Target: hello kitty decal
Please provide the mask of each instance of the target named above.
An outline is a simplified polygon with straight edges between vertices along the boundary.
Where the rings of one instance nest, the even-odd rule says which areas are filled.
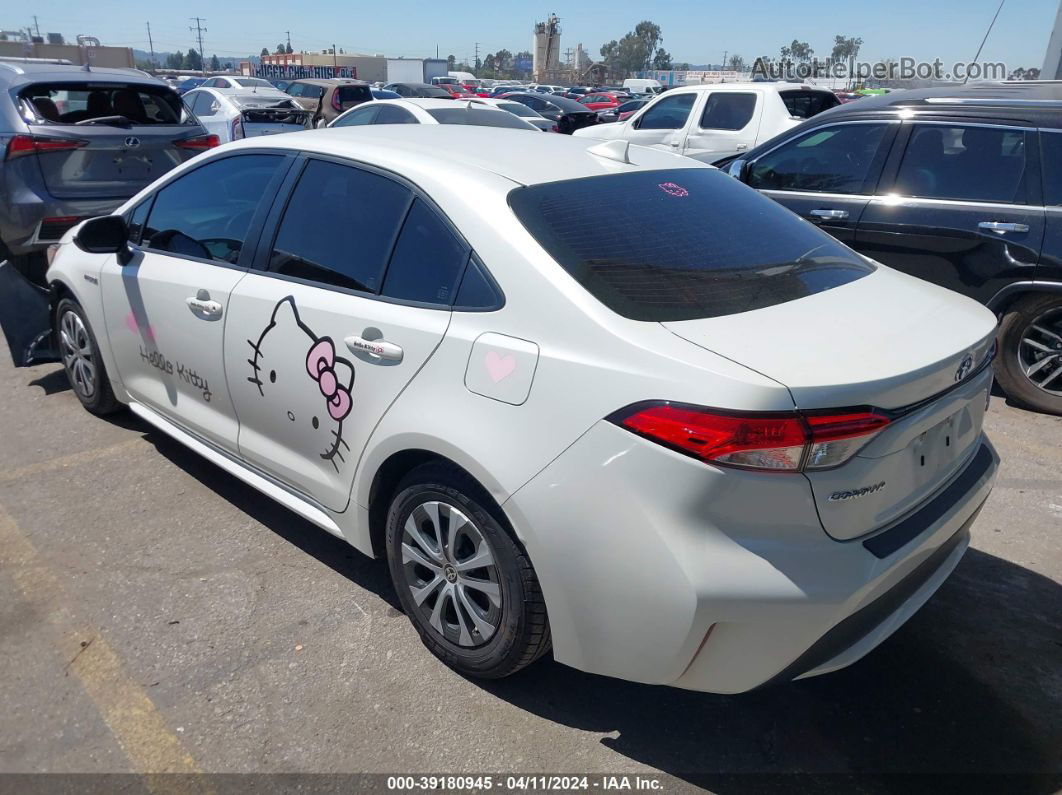
[[[254,353],[247,361],[254,371],[246,380],[256,386],[260,396],[274,402],[277,408],[278,432],[292,448],[309,447],[332,465],[338,475],[340,462],[346,461],[342,451],[351,449],[343,438],[343,424],[353,409],[352,391],[355,377],[353,363],[337,354],[331,337],[318,337],[301,319],[293,296],[287,296],[276,304],[269,322],[256,341],[247,340]]]

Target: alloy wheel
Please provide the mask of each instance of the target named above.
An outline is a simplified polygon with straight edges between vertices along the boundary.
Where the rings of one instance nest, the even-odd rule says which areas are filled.
[[[97,371],[94,352],[90,336],[81,318],[76,312],[69,310],[63,313],[60,322],[60,343],[62,359],[72,385],[85,400],[92,400],[97,388]]]
[[[471,519],[454,506],[441,501],[429,501],[417,505],[406,519],[402,532],[401,557],[402,570],[413,601],[425,622],[443,638],[461,647],[474,647],[489,642],[501,624],[503,606],[499,580],[499,571],[494,553],[482,532]]]
[[[1062,307],[1055,307],[1036,317],[1023,331],[1018,350],[1018,361],[1024,375],[1034,386],[1052,395],[1062,395]]]

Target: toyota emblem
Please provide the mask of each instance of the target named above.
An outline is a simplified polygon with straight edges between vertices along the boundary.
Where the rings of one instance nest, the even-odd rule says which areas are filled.
[[[127,148],[136,148],[140,146],[140,140],[134,136],[130,136],[125,139],[124,143]]]
[[[973,367],[974,361],[972,356],[967,355],[960,364],[955,374],[954,380],[957,382],[964,380],[969,374]]]

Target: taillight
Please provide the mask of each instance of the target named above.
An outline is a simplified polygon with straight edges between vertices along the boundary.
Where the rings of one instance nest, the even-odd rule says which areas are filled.
[[[237,140],[244,137],[244,131],[241,117],[237,116],[232,120],[231,127],[231,140]]]
[[[337,111],[342,111],[342,107],[340,102],[339,91],[337,90],[332,93],[331,100],[331,107]]]
[[[724,413],[693,406],[662,402],[635,405],[614,414],[609,419],[627,429],[660,444],[707,462],[751,469],[794,472],[806,469],[824,469],[840,465],[852,457],[891,421],[887,416],[871,411],[838,411],[807,413]]]
[[[201,151],[216,147],[220,145],[220,139],[215,133],[206,135],[183,139],[173,142],[178,148]]]
[[[8,142],[5,156],[5,160],[11,160],[22,156],[39,153],[67,151],[74,150],[85,146],[89,143],[85,140],[56,138],[21,134],[16,134]]]

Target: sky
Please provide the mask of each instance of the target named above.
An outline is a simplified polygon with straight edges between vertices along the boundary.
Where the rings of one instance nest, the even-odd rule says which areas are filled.
[[[70,40],[77,34],[97,35],[103,44],[148,49],[146,23],[150,22],[156,51],[185,50],[196,44],[189,13],[205,17],[204,51],[225,59],[259,52],[263,46],[273,49],[290,34],[294,50],[318,50],[335,45],[349,52],[380,53],[390,56],[425,57],[439,55],[473,59],[478,40],[480,56],[504,48],[514,52],[530,48],[534,23],[554,11],[561,19],[562,51],[581,42],[595,60],[603,43],[621,37],[646,17],[661,27],[664,47],[677,63],[718,63],[725,52],[741,54],[749,64],[758,55],[777,56],[780,47],[796,38],[809,43],[819,55],[828,55],[836,34],[863,37],[860,61],[909,56],[919,60],[939,59],[946,64],[972,59],[999,4],[997,0],[893,0],[887,3],[865,0],[825,3],[761,0],[756,3],[653,3],[628,0],[579,0],[566,5],[472,0],[456,3],[399,0],[355,5],[341,0],[309,0],[294,5],[230,0],[208,4],[151,0],[37,0],[17,9],[13,3],[0,13],[0,28],[9,29],[32,25],[35,12],[41,32],[61,32]],[[1004,0],[1005,4],[979,60],[1003,62],[1010,68],[1040,66],[1059,6],[1055,0]]]

